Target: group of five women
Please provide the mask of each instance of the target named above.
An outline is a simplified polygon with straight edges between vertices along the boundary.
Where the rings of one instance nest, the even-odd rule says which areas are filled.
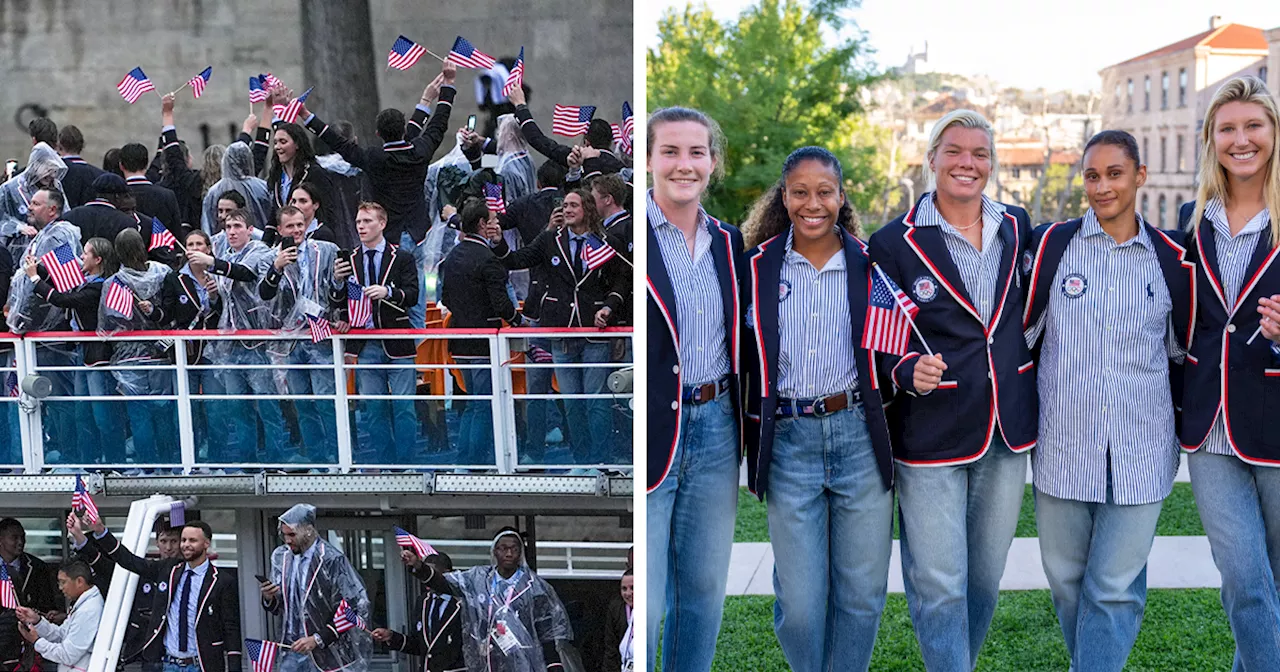
[[[709,670],[723,609],[743,450],[752,491],[766,501],[774,554],[775,632],[793,670],[868,669],[887,590],[895,493],[900,517],[902,571],[910,614],[927,670],[973,670],[993,615],[1022,500],[1030,453],[1041,556],[1071,663],[1075,670],[1122,670],[1137,635],[1146,599],[1146,566],[1162,501],[1171,491],[1181,449],[1186,451],[1193,491],[1222,581],[1222,600],[1236,640],[1235,670],[1280,670],[1280,413],[1280,263],[1280,224],[1269,215],[1280,206],[1280,121],[1275,100],[1260,80],[1243,76],[1223,84],[1204,117],[1198,198],[1181,209],[1179,231],[1160,231],[1134,211],[1147,172],[1131,134],[1104,130],[1086,144],[1081,172],[1090,209],[1081,218],[1034,228],[1025,210],[983,195],[997,163],[992,126],[979,114],[961,109],[938,121],[926,152],[931,191],[862,243],[838,159],[824,148],[802,147],[786,158],[779,181],[755,205],[741,231],[706,214],[699,201],[722,163],[724,149],[716,123],[695,109],[665,108],[649,119],[648,275],[650,436],[648,450],[649,670],[661,637],[664,671]],[[873,287],[901,296],[914,314],[905,350],[864,342]]]

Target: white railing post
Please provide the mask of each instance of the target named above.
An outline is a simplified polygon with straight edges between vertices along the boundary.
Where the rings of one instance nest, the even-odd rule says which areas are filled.
[[[347,390],[347,379],[345,367],[345,352],[343,338],[335,334],[331,339],[333,350],[333,359],[335,383],[335,406],[336,436],[339,468],[342,473],[347,473],[351,471],[353,463],[353,443],[350,428],[350,414]]]
[[[495,439],[495,465],[499,473],[506,474],[513,473],[518,461],[518,452],[513,391],[514,387],[511,367],[505,363],[509,352],[509,339],[500,332],[489,338],[492,400],[493,435]]]
[[[27,416],[21,426],[27,433],[23,438],[24,446],[30,446],[30,473],[37,473],[44,468],[43,423],[44,404],[42,400],[31,400],[31,412],[22,411],[21,415]],[[19,383],[28,374],[36,372],[36,358],[35,353],[36,345],[34,341],[23,339],[19,348],[15,348],[15,352],[20,353],[18,360],[20,364],[19,373]]]
[[[35,414],[24,411],[20,396],[15,404],[19,435],[24,472],[30,474],[37,473],[42,466],[42,456],[37,457],[32,432],[30,428],[30,416]],[[16,379],[20,385],[29,370],[27,362],[26,344],[24,340],[13,341],[14,351],[14,363]]]
[[[190,474],[195,466],[196,453],[190,384],[187,367],[187,354],[185,338],[174,338],[176,369],[175,389],[177,393],[177,404],[180,451],[183,473]]]

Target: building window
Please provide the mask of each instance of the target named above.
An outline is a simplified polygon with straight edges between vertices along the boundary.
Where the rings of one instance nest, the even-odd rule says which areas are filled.
[[[1148,164],[1152,163],[1151,162],[1151,157],[1149,147],[1149,138],[1144,137],[1142,143],[1142,160]]]
[[[1141,201],[1141,213],[1144,219],[1149,219],[1149,199],[1147,194],[1143,194]]]
[[[1143,111],[1150,111],[1151,95],[1151,79],[1149,75],[1144,77],[1144,104]]]
[[[1132,113],[1133,111],[1134,82],[1131,78],[1127,80],[1127,104],[1126,113]]]
[[[1115,87],[1115,105],[1116,109],[1119,109],[1121,103],[1122,95],[1122,91],[1121,86],[1118,82]]]
[[[1174,229],[1178,228],[1177,225],[1184,202],[1180,193],[1179,194],[1175,194],[1174,201],[1177,205],[1177,209],[1175,210],[1173,215],[1174,219]]]
[[[1258,76],[1264,83],[1267,81],[1268,71],[1268,67],[1264,65],[1259,68],[1258,72]]]
[[[1176,172],[1180,173],[1185,171],[1185,158],[1184,135],[1178,135],[1176,139],[1176,149],[1175,162]]]
[[[1166,71],[1161,73],[1161,109],[1168,109],[1169,96],[1170,78],[1168,72]]]
[[[1020,168],[1014,166],[1011,170],[1011,177],[1015,179],[1020,179]]]
[[[1160,173],[1167,173],[1167,137],[1160,137],[1160,167],[1161,165]]]
[[[1188,78],[1186,68],[1181,68],[1179,72],[1179,107],[1186,107],[1186,98]]]
[[[1167,201],[1166,196],[1162,194],[1159,196],[1158,203],[1158,227],[1162,229],[1166,228],[1166,217]]]

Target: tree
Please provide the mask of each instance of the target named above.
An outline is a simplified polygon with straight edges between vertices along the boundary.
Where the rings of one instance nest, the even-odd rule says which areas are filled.
[[[725,178],[714,185],[706,200],[707,209],[728,221],[740,222],[752,202],[777,179],[784,159],[793,149],[815,144],[833,151],[843,161],[848,195],[857,211],[865,213],[884,190],[884,158],[872,142],[887,143],[889,136],[863,122],[858,92],[878,78],[863,58],[866,50],[863,33],[840,16],[844,10],[858,6],[857,0],[815,0],[807,7],[798,0],[763,0],[743,12],[737,20],[720,24],[706,7],[666,11],[658,24],[661,44],[647,53],[648,109],[677,105],[700,109],[720,124],[726,139]]]
[[[312,109],[318,110],[328,120],[346,119],[352,122],[359,137],[374,138],[374,121],[378,111],[377,79],[374,60],[367,55],[374,53],[368,0],[301,0],[303,76],[307,85],[294,92],[298,96],[309,86],[316,87],[308,102]]]

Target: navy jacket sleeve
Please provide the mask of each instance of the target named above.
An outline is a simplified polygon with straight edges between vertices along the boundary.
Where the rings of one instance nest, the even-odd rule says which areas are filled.
[[[568,168],[567,159],[571,151],[571,147],[556,142],[545,136],[538,126],[527,106],[521,105],[516,108],[516,117],[520,124],[522,133],[530,146],[548,158],[563,166]]]

